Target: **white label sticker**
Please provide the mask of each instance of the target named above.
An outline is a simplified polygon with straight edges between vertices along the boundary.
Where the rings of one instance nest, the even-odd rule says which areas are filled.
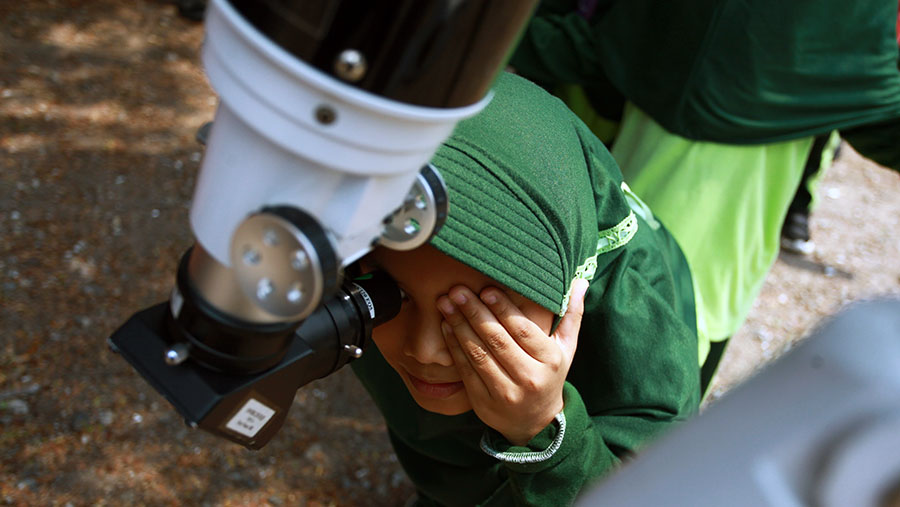
[[[250,398],[243,406],[229,421],[226,425],[227,428],[248,437],[254,437],[265,425],[275,413],[275,411],[257,400]]]

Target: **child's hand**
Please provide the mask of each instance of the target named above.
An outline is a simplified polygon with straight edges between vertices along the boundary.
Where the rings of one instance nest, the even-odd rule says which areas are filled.
[[[553,336],[549,336],[535,323],[526,317],[502,290],[490,286],[481,291],[480,299],[468,287],[456,286],[438,300],[437,305],[445,320],[441,325],[444,337],[464,384],[474,411],[482,421],[499,432],[513,445],[524,445],[552,421],[563,408],[563,385],[573,359],[582,318],[584,294],[588,283],[579,279],[574,287],[567,312]]]

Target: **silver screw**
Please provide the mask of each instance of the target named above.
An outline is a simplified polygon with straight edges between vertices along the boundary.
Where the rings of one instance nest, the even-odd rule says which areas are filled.
[[[275,289],[274,284],[267,278],[263,278],[258,281],[256,295],[259,300],[265,300]]]
[[[348,344],[343,347],[345,351],[347,351],[352,357],[357,358],[361,357],[364,351],[359,347],[352,345]]]
[[[299,302],[303,296],[301,283],[297,282],[291,286],[286,295],[288,301],[295,304]]]
[[[420,227],[419,223],[414,219],[408,219],[404,226],[404,232],[409,235],[412,235],[418,232]]]
[[[278,234],[275,230],[271,229],[266,229],[263,234],[263,243],[267,246],[272,247],[277,246],[279,242],[279,238]]]
[[[249,266],[254,266],[258,265],[261,259],[259,252],[252,248],[248,248],[244,253],[243,258],[244,263]]]
[[[339,54],[335,62],[334,69],[337,76],[346,81],[351,82],[356,82],[363,78],[367,71],[367,63],[363,54],[357,50],[351,49],[346,49]]]
[[[177,343],[165,352],[165,361],[167,365],[174,366],[182,363],[189,357],[189,349],[184,343]]]
[[[309,263],[309,258],[307,253],[303,250],[296,250],[292,256],[291,265],[295,270],[302,271],[308,267]]]

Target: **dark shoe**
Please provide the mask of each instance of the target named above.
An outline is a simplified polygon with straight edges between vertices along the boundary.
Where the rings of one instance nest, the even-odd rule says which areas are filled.
[[[781,248],[789,252],[804,255],[811,255],[815,250],[815,245],[810,236],[809,227],[809,217],[808,213],[789,211],[784,223],[781,235]]]

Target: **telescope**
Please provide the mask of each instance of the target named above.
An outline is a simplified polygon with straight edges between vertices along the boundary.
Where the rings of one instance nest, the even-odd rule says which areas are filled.
[[[135,314],[108,338],[108,344],[176,408],[189,424],[256,450],[267,444],[282,425],[298,388],[335,371],[364,353],[372,328],[396,315],[402,295],[385,273],[358,274],[354,263],[376,247],[409,251],[427,242],[442,225],[450,205],[440,171],[428,162],[459,121],[478,113],[490,100],[489,89],[534,8],[534,0],[212,0],[206,10],[202,65],[220,100],[210,128],[204,135],[206,146],[189,216],[196,242],[182,257],[169,300]]]

